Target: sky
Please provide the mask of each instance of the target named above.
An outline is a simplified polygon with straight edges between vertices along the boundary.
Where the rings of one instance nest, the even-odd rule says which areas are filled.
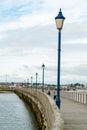
[[[57,53],[58,47],[58,30],[56,29],[55,20],[60,8],[62,9],[62,12],[65,18],[66,18],[64,22],[63,28],[61,31],[61,74],[60,78],[61,80],[61,84],[81,83],[86,84],[87,84],[87,0],[67,0],[65,3],[65,0],[37,0],[39,1],[33,0],[2,0],[4,1],[0,1],[0,82],[26,82],[28,78],[30,83],[31,81],[31,75],[33,78],[33,82],[37,81],[36,80],[36,75],[34,74],[38,73],[38,82],[42,82],[42,65],[44,62],[45,66],[45,83],[57,84],[57,67],[58,51]]]

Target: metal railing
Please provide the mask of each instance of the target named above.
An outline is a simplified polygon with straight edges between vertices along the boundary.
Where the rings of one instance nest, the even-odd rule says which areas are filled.
[[[80,103],[85,104],[87,105],[87,92],[81,91],[82,92],[78,91],[62,91],[61,93],[61,97],[62,97],[73,100]]]

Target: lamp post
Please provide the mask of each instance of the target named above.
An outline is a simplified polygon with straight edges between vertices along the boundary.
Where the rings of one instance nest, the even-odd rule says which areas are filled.
[[[29,86],[29,77],[27,80],[27,89]]]
[[[33,77],[31,75],[31,90],[32,88],[32,83]]]
[[[61,52],[60,54],[61,48],[61,30],[63,26],[63,23],[65,18],[62,13],[61,10],[61,8],[58,14],[55,18],[56,24],[57,29],[59,30],[58,35],[59,35],[58,40],[58,66],[57,70],[58,68],[57,73],[57,90],[56,103],[59,108],[60,108],[60,101],[61,103],[60,98],[60,64]]]
[[[37,89],[37,81],[38,73],[36,73],[36,91]]]
[[[44,72],[45,66],[46,65],[42,64],[42,92],[44,92]]]

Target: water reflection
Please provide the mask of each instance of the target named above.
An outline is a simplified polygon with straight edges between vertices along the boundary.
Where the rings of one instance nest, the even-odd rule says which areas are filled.
[[[5,93],[1,93],[0,96],[0,130],[36,130],[40,129],[38,127],[38,125],[34,116],[34,115],[28,105],[23,102],[17,95],[13,93],[9,93],[9,94],[7,93],[3,94]]]

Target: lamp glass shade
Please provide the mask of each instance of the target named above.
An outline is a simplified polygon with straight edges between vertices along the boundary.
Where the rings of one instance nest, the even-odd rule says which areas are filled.
[[[63,25],[64,19],[55,19],[56,23],[57,30],[58,29],[62,29]]]

